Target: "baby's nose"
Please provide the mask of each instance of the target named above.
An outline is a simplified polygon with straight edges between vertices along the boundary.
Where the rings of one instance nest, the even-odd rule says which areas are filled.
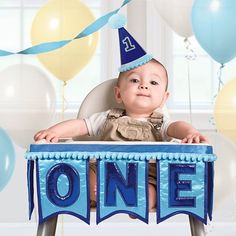
[[[148,86],[143,84],[140,84],[139,88],[142,89],[148,89]]]

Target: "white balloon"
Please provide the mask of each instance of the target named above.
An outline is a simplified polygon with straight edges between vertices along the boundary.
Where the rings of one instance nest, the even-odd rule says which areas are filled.
[[[217,159],[214,164],[215,168],[214,189],[214,207],[217,208],[221,205],[223,204],[224,200],[228,198],[230,195],[235,193],[236,179],[236,146],[229,140],[225,138],[221,134],[214,132],[210,133],[207,133],[206,136],[208,137],[210,142],[213,146],[213,150],[217,157]]]
[[[164,20],[175,32],[181,36],[185,37],[189,37],[193,34],[192,30],[191,19],[191,14],[193,2],[193,0],[153,0],[156,8],[160,15]]]
[[[25,148],[31,143],[33,142],[33,135],[39,130],[48,127],[51,123],[53,114],[55,110],[55,92],[51,83],[45,73],[35,66],[27,64],[15,64],[17,65],[12,65],[0,72],[0,126],[7,130],[9,134],[18,145]]]

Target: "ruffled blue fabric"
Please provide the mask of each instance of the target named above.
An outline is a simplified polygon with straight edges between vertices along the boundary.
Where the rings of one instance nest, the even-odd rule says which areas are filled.
[[[148,62],[153,59],[152,55],[148,54],[145,54],[145,55],[129,63],[121,65],[121,67],[119,69],[120,72],[124,72],[130,70],[131,70],[140,66],[147,63]]]
[[[129,160],[134,160],[138,161],[149,160],[166,160],[196,162],[212,162],[216,160],[216,156],[213,154],[178,153],[154,152],[156,153],[137,153],[131,152],[133,153],[121,152],[109,152],[104,152],[26,152],[25,157],[28,160],[38,160],[36,159],[45,160],[60,160],[69,159],[73,160],[90,159],[94,159],[105,160],[103,159],[112,160],[122,160],[120,159]]]

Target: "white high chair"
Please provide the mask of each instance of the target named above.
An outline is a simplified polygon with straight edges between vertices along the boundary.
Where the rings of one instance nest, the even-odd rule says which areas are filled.
[[[111,108],[122,108],[122,104],[117,104],[114,96],[113,89],[117,82],[117,79],[112,79],[104,82],[95,87],[85,98],[79,110],[78,118],[84,118],[89,116],[97,112],[105,111]],[[43,223],[38,226],[37,236],[53,236],[55,235],[57,220],[57,216]],[[191,230],[191,236],[205,236],[205,232],[203,223],[191,216],[189,216],[189,222]],[[97,140],[93,137],[79,137],[74,140]],[[167,109],[165,107],[163,112],[168,113]]]

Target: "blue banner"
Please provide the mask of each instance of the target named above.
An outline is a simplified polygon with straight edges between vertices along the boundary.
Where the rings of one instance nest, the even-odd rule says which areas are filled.
[[[29,212],[30,216],[34,208],[33,195],[34,190],[33,181],[34,163],[36,163],[39,217],[40,223],[53,216],[63,213],[71,214],[89,223],[90,210],[89,203],[89,159],[95,159],[97,163],[97,223],[98,223],[117,213],[126,213],[148,223],[148,167],[149,161],[155,161],[157,166],[157,224],[173,215],[183,213],[191,215],[205,223],[207,222],[207,214],[212,220],[213,192],[213,186],[214,168],[213,163],[216,158],[212,151],[212,147],[208,145],[150,143],[150,144],[131,142],[127,143],[115,142],[75,142],[74,144],[70,143],[64,144],[38,144],[30,146],[30,151],[25,154],[28,161],[28,172]]]
[[[39,223],[43,222],[52,216],[64,213],[73,215],[79,218],[85,222],[89,224],[90,218],[89,184],[88,181],[88,160],[65,160],[37,160],[36,164],[37,172],[37,181],[39,217]]]
[[[97,198],[97,224],[111,216],[118,213],[127,213],[147,223],[148,223],[148,201],[147,168],[147,161],[121,160],[102,160],[98,161]]]

